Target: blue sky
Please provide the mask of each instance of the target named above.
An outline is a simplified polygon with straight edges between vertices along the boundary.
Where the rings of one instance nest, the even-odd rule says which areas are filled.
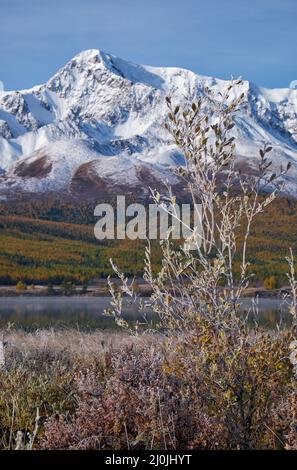
[[[204,74],[228,79],[232,76],[241,76],[266,87],[288,87],[291,81],[297,78],[296,56],[297,34],[297,0],[104,0],[0,0],[0,78],[4,83],[5,89],[18,89],[32,86],[44,82],[77,53],[85,49],[98,48],[138,63],[153,65],[179,66]]]

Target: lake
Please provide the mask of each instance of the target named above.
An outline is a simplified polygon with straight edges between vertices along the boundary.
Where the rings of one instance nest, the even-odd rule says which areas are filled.
[[[115,325],[113,319],[104,315],[104,309],[108,308],[110,303],[110,297],[89,297],[71,296],[67,297],[55,296],[46,296],[42,297],[0,297],[0,328],[6,327],[9,322],[18,328],[22,328],[26,330],[34,330],[40,328],[65,328],[69,327],[83,330],[104,329],[114,329]],[[282,301],[276,298],[259,298],[259,314],[256,321],[264,327],[271,328],[280,322],[282,327],[290,324],[290,316],[286,306],[282,304]],[[136,305],[129,305],[125,301],[125,317],[130,321],[135,321],[140,318]],[[251,311],[251,299],[246,298],[241,301],[241,312],[244,315]],[[152,315],[148,315],[148,319],[153,319]],[[250,319],[254,315],[250,313]]]

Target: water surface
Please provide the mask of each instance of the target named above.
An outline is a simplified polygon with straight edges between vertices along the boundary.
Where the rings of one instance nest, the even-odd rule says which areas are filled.
[[[63,297],[59,296],[29,297],[0,297],[0,328],[6,327],[8,323],[12,323],[15,327],[33,330],[40,328],[48,328],[52,327],[59,328],[68,327],[77,328],[82,330],[103,329],[113,329],[115,326],[113,319],[104,315],[104,310],[110,306],[110,297],[83,297],[75,296]],[[276,298],[260,298],[258,302],[258,315],[255,315],[252,310],[252,299],[242,299],[241,311],[243,315],[249,315],[250,322],[256,318],[259,324],[265,327],[272,328],[278,323],[284,326],[290,324],[290,315],[287,308],[282,301]],[[130,305],[125,301],[124,315],[130,321],[141,320],[137,305]],[[148,315],[148,319],[153,320],[153,315]]]

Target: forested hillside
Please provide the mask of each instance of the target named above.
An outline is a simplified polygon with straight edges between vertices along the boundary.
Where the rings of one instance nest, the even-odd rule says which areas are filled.
[[[21,280],[30,284],[59,284],[65,281],[84,284],[95,278],[108,276],[113,273],[108,260],[112,257],[129,276],[141,276],[143,268],[143,257],[145,242],[128,240],[99,242],[94,236],[94,225],[96,221],[91,204],[79,207],[64,203],[50,202],[39,202],[34,204],[20,203],[8,206],[4,204],[0,205],[0,281],[2,285],[15,284]],[[287,266],[284,259],[290,247],[297,251],[297,202],[286,198],[278,198],[258,220],[253,229],[250,242],[249,259],[251,263],[251,270],[255,272],[254,283],[262,283],[271,276],[275,276],[280,285],[285,283]],[[153,247],[155,268],[159,267],[158,247]],[[239,259],[237,265],[239,270]]]

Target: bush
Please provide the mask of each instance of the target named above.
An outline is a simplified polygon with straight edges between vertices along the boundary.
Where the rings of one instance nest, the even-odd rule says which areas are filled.
[[[61,285],[61,287],[64,292],[64,293],[71,292],[73,290],[74,286],[73,282],[69,281],[65,281],[65,279]]]
[[[269,277],[264,280],[264,285],[265,289],[272,290],[277,288],[279,284],[277,279],[275,275]]]
[[[285,440],[285,434],[289,429],[289,401],[284,412],[283,407],[289,388],[290,365],[286,359],[280,365],[276,359],[285,353],[287,335],[272,338],[269,334],[258,332],[256,340],[253,334],[248,335],[243,345],[236,344],[232,339],[223,336],[218,340],[210,327],[199,337],[199,341],[191,343],[188,338],[184,338],[177,344],[166,344],[166,349],[160,344],[150,346],[143,341],[140,351],[131,345],[119,352],[110,350],[107,355],[104,371],[82,369],[75,376],[77,407],[72,415],[61,413],[49,419],[45,426],[45,436],[41,445],[46,449],[87,449],[91,450],[152,449],[266,449],[275,447],[273,430],[280,440]]]
[[[291,386],[291,367],[286,357],[287,332],[271,333],[257,331],[244,335],[242,343],[227,335],[218,336],[212,325],[205,323],[198,337],[180,336],[177,341],[166,340],[162,335],[148,334],[138,338],[118,333],[84,333],[77,331],[38,331],[34,333],[10,332],[6,338],[6,365],[0,372],[0,449],[16,448],[18,432],[23,432],[22,446],[30,445],[24,429],[32,436],[38,407],[40,416],[34,448],[53,449],[229,449],[267,449],[280,448],[288,442],[291,447],[296,446],[296,435],[290,424],[292,399]]]
[[[19,281],[16,286],[16,290],[19,291],[23,291],[27,290],[27,286],[24,282],[20,281]]]
[[[52,295],[56,293],[56,292],[52,284],[50,282],[47,287],[47,293],[50,295]]]
[[[218,439],[219,447],[234,449],[257,449],[272,448],[275,435],[284,437],[280,420],[276,418],[275,413],[288,413],[289,406],[286,400],[291,388],[292,368],[287,357],[290,340],[295,333],[293,328],[288,336],[261,332],[256,324],[251,331],[239,313],[240,300],[249,284],[252,273],[249,261],[248,245],[253,222],[276,197],[280,187],[277,180],[288,172],[291,166],[271,174],[269,169],[271,165],[268,155],[273,148],[265,144],[259,152],[259,164],[256,172],[245,176],[237,167],[234,137],[228,134],[234,125],[234,114],[241,106],[245,94],[233,93],[238,98],[231,98],[231,84],[222,95],[219,101],[215,101],[210,90],[205,89],[205,96],[184,109],[172,104],[171,99],[167,98],[169,113],[166,127],[171,134],[175,143],[183,153],[187,164],[179,170],[180,175],[186,180],[191,193],[193,207],[200,207],[201,230],[190,230],[187,241],[195,246],[195,255],[187,243],[178,247],[168,238],[160,243],[163,265],[156,275],[152,268],[151,245],[146,251],[144,276],[152,290],[151,305],[168,337],[168,349],[172,351],[173,361],[166,358],[166,365],[170,374],[182,383],[193,398],[195,411],[216,423],[221,432]],[[113,300],[113,315],[118,325],[130,328],[123,317],[123,294],[128,294],[133,302],[136,298],[134,287],[117,266],[112,263],[113,269],[121,281],[121,288],[117,289],[109,282],[110,290]],[[175,208],[175,197],[156,193],[152,195],[157,206],[168,212]],[[292,292],[290,311],[296,318],[297,304],[297,285],[294,274],[293,263],[289,261],[291,274],[290,281]],[[199,446],[205,437],[200,429],[198,435],[191,435],[192,442]],[[275,288],[278,282],[273,275],[269,280],[269,288]],[[237,243],[240,231],[243,243]],[[205,446],[214,447],[213,441]],[[240,81],[235,84],[241,86]]]

